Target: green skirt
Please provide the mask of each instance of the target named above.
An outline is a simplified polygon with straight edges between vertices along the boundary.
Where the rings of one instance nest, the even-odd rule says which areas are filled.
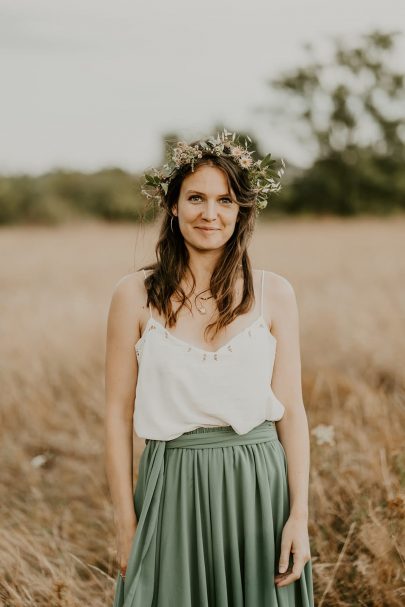
[[[289,515],[289,500],[286,456],[273,421],[266,421],[241,436],[231,426],[198,428],[169,441],[147,439],[139,464],[139,473],[134,495],[134,506],[138,522],[128,562],[125,580],[117,573],[113,607],[314,607],[311,560],[306,563],[299,580],[277,589],[273,577],[278,571],[282,529]]]

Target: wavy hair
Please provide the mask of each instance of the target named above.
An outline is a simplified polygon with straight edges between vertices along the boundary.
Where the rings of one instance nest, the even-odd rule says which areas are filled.
[[[247,250],[254,228],[256,216],[255,212],[256,196],[249,184],[248,173],[228,157],[214,155],[205,151],[202,156],[195,161],[194,172],[202,165],[215,166],[224,172],[229,187],[233,189],[239,209],[234,232],[225,244],[224,251],[213,270],[210,281],[210,290],[218,308],[218,318],[205,328],[205,337],[214,329],[213,337],[224,327],[229,324],[239,315],[248,312],[255,300],[251,265]],[[192,277],[192,293],[195,287],[195,278],[188,264],[189,254],[179,227],[177,218],[171,211],[178,201],[183,179],[192,172],[190,165],[183,165],[177,171],[175,176],[170,182],[165,196],[161,199],[164,215],[155,249],[157,262],[142,268],[154,271],[146,277],[144,282],[147,293],[147,305],[152,304],[165,318],[165,326],[171,327],[176,324],[178,314],[183,305],[188,306],[189,299],[180,284],[188,269]],[[234,307],[234,287],[241,268],[243,277],[243,294],[240,304]],[[181,304],[175,312],[172,307],[171,298],[174,293]],[[173,232],[170,226],[173,216]],[[197,141],[189,145],[196,145]]]

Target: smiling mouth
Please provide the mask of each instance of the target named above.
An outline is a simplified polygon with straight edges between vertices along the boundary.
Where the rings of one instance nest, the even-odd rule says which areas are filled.
[[[208,228],[200,227],[196,227],[196,229],[198,229],[209,232],[213,231],[217,231],[219,229],[213,228]]]

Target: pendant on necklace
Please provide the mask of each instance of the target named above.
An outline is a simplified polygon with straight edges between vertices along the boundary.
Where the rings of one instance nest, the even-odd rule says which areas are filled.
[[[203,314],[206,314],[207,311],[203,303],[199,308],[199,305],[197,303],[197,296],[195,299],[195,304],[198,311]],[[204,300],[204,301],[212,298],[213,296],[211,295],[210,297],[206,297],[200,296],[200,299]]]

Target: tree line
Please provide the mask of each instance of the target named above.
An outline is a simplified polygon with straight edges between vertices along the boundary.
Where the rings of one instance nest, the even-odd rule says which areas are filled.
[[[259,108],[271,122],[288,126],[294,137],[313,153],[309,168],[301,169],[286,161],[283,189],[272,197],[262,216],[277,214],[330,214],[346,216],[364,213],[387,214],[404,211],[405,204],[405,75],[393,68],[390,62],[399,33],[376,31],[362,35],[354,45],[335,38],[330,58],[320,61],[312,45],[304,44],[304,51],[311,56],[306,63],[269,81],[273,99],[270,107]],[[39,176],[21,175],[0,175],[0,224],[37,223],[58,223],[75,218],[94,217],[109,221],[126,221],[153,220],[157,211],[150,207],[141,192],[142,174],[133,174],[116,167],[111,167],[90,174],[78,171],[55,170]],[[178,140],[176,133],[166,133],[162,138],[162,162],[166,160],[168,147]],[[266,155],[251,133],[239,133],[250,137],[258,159]],[[219,124],[213,129],[212,135],[224,128],[232,131],[229,125]]]

